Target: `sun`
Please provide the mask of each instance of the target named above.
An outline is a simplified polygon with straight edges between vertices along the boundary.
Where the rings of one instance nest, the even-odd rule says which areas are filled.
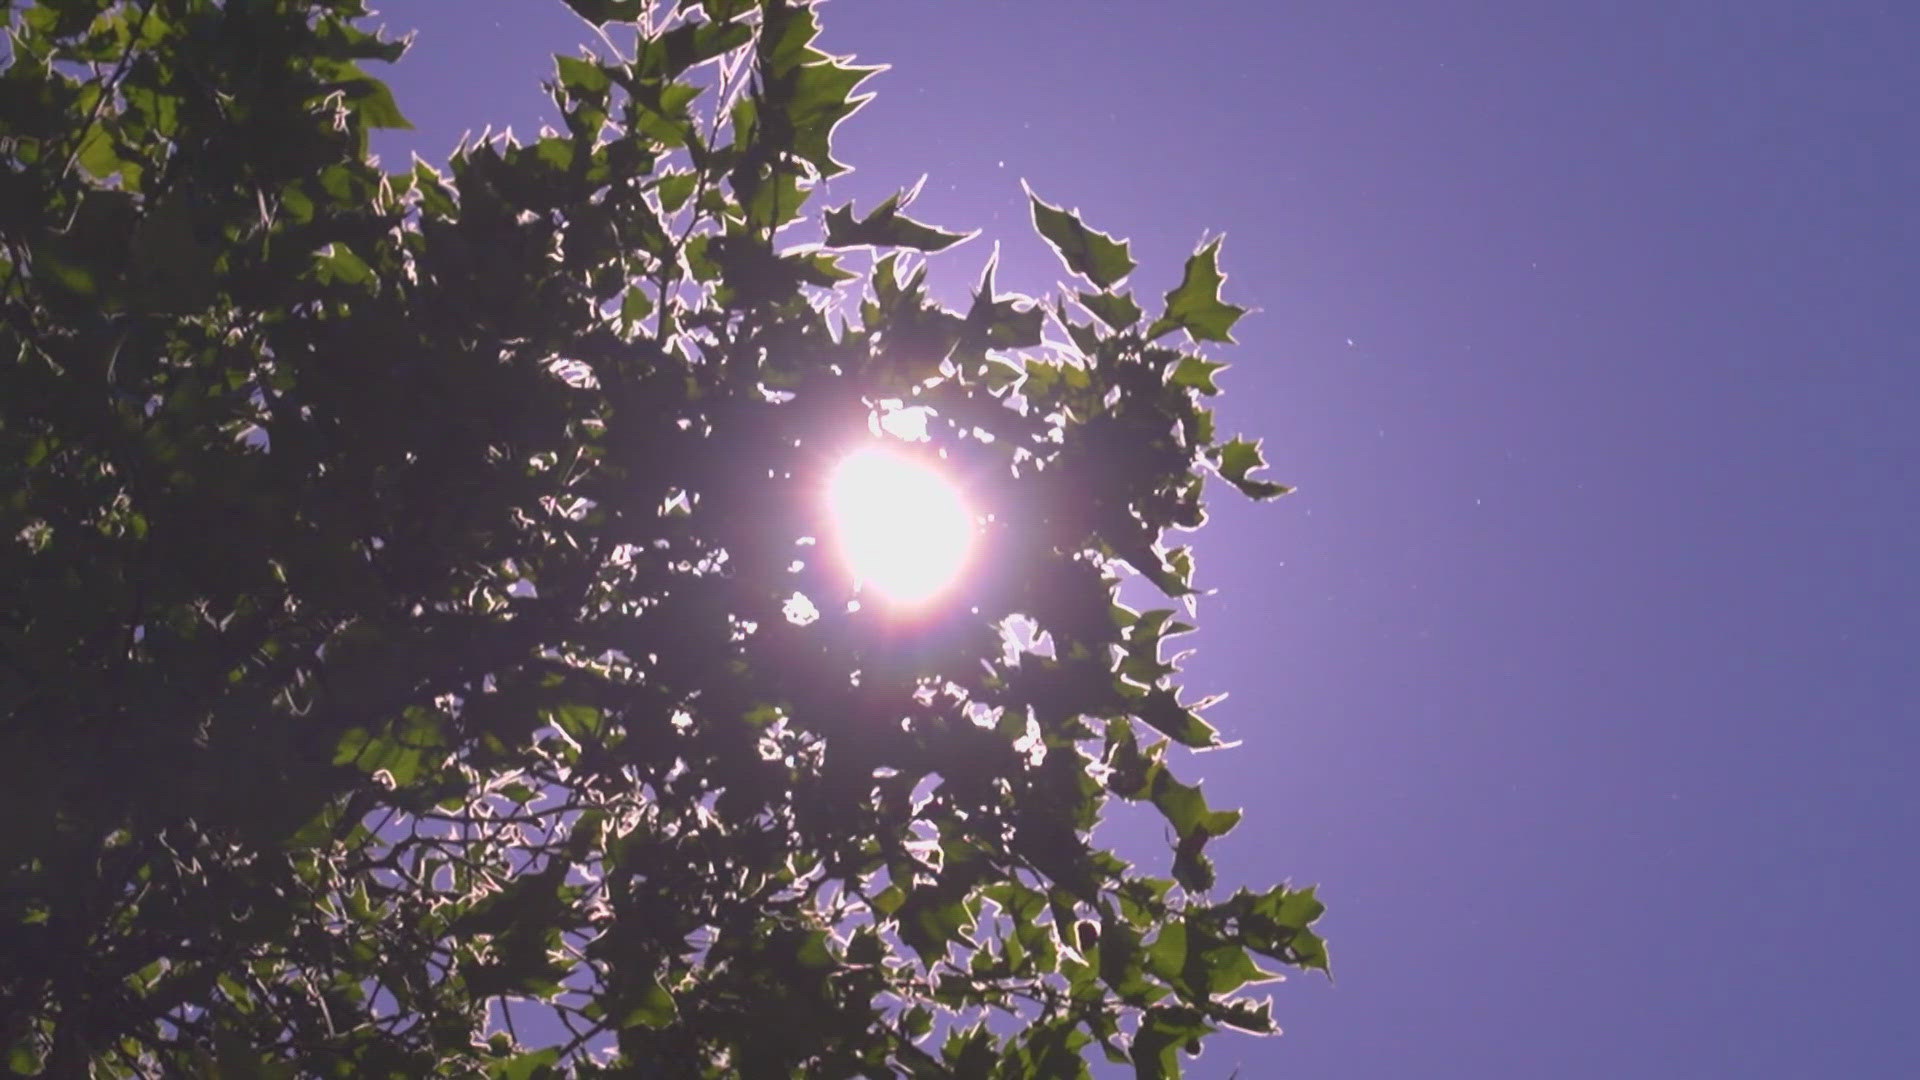
[[[838,552],[849,573],[867,589],[897,606],[916,607],[936,597],[959,577],[970,556],[977,525],[958,487],[932,464],[900,449],[872,446],[852,452],[833,469],[826,488],[826,501]]]

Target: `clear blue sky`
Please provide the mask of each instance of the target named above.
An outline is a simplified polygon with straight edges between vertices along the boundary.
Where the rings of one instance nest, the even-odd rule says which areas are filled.
[[[1204,230],[1225,232],[1229,299],[1261,309],[1238,326],[1223,418],[1267,439],[1273,474],[1301,491],[1262,508],[1225,500],[1198,547],[1206,586],[1192,689],[1234,694],[1211,715],[1244,748],[1194,761],[1214,804],[1247,806],[1249,822],[1219,847],[1224,883],[1320,882],[1339,983],[1297,978],[1274,989],[1285,1038],[1220,1042],[1191,1075],[1261,1077],[1888,1077],[1920,1075],[1912,970],[1920,959],[1920,786],[1908,777],[1920,750],[1920,497],[1920,3],[1153,3],[837,0],[825,8],[826,48],[893,65],[871,106],[842,129],[839,156],[858,167],[827,198],[868,202],[929,173],[918,216],[986,234],[938,261],[954,296],[999,240],[1002,287],[1044,291],[1060,271],[1028,229],[1019,180],[1134,241],[1143,293],[1159,295]],[[421,37],[390,80],[419,130],[381,145],[441,157],[466,127],[538,128],[548,57],[587,36],[558,0],[387,0],[384,20]]]

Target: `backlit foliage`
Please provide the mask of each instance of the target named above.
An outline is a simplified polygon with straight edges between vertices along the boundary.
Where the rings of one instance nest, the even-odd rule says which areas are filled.
[[[15,1072],[104,1076],[1073,1076],[1100,1052],[1162,1077],[1217,1029],[1271,1030],[1262,964],[1325,968],[1311,889],[1215,894],[1205,845],[1239,821],[1174,774],[1217,737],[1179,690],[1162,642],[1188,630],[1174,610],[1122,607],[1115,589],[1136,572],[1176,604],[1193,596],[1191,555],[1163,538],[1201,525],[1210,478],[1270,498],[1257,443],[1220,437],[1206,405],[1218,367],[1194,343],[1230,341],[1215,244],[1199,250],[1165,298],[1132,297],[1128,246],[1035,198],[1034,221],[1084,290],[1041,303],[996,294],[990,268],[965,310],[947,311],[926,294],[924,257],[964,237],[908,218],[905,197],[866,211],[809,207],[813,185],[841,170],[829,140],[871,73],[816,48],[819,12],[798,0],[568,0],[608,34],[599,56],[560,57],[550,85],[566,130],[468,144],[443,168],[375,163],[368,130],[406,123],[389,91],[360,67],[404,51],[359,27],[359,0],[0,0],[10,39],[0,103],[0,1053]],[[927,443],[985,519],[968,577],[911,620],[860,604],[817,543],[823,477],[879,408],[931,409]],[[1089,839],[1110,799],[1150,803],[1166,820],[1169,851],[1135,867]],[[1009,645],[1013,615],[1052,648]]]

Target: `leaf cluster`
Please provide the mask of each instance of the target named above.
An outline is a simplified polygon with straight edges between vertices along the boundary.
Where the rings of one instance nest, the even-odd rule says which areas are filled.
[[[818,10],[795,0],[568,0],[587,20],[632,22],[633,54],[559,57],[549,87],[565,129],[468,143],[445,164],[389,168],[368,155],[368,131],[407,121],[365,62],[398,60],[405,46],[362,29],[359,0],[45,0],[0,6],[10,48],[0,90],[0,876],[0,1051],[12,1071],[63,1076],[1072,1076],[1095,1050],[1165,1077],[1214,1030],[1273,1031],[1267,1004],[1240,995],[1276,965],[1326,969],[1312,889],[1215,894],[1206,847],[1240,820],[1176,776],[1173,750],[1219,745],[1162,646],[1189,629],[1174,608],[1134,611],[1116,597],[1133,574],[1192,610],[1194,559],[1165,536],[1202,525],[1207,476],[1268,498],[1258,443],[1218,437],[1207,405],[1220,364],[1167,337],[1222,343],[1241,310],[1219,299],[1218,242],[1202,248],[1151,317],[1126,291],[1127,246],[1034,197],[1034,223],[1087,290],[1046,303],[997,292],[991,265],[964,311],[929,296],[924,256],[965,238],[906,216],[910,196],[822,213],[817,243],[796,240],[816,185],[843,170],[830,145],[872,71],[818,49]],[[926,409],[926,443],[984,510],[981,568],[936,611],[908,623],[863,598],[822,552],[817,491],[836,457],[894,408]],[[1169,830],[1165,876],[1127,864],[1092,837],[1113,798],[1152,805]]]

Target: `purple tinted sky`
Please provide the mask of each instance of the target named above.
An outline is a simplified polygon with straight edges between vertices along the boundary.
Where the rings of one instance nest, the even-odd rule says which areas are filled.
[[[859,167],[827,196],[863,204],[930,173],[918,216],[988,233],[937,263],[955,294],[999,240],[1003,287],[1044,291],[1060,273],[1028,228],[1018,180],[1134,241],[1142,294],[1158,296],[1204,230],[1225,231],[1229,298],[1256,307],[1230,351],[1224,426],[1266,435],[1274,475],[1302,490],[1264,508],[1223,500],[1198,549],[1207,586],[1192,687],[1234,693],[1212,716],[1245,747],[1194,761],[1216,805],[1246,805],[1249,822],[1220,846],[1225,883],[1321,882],[1339,984],[1300,978],[1275,988],[1285,1039],[1221,1042],[1192,1075],[1349,1077],[1906,1076],[1920,1069],[1910,970],[1920,960],[1916,699],[1920,699],[1920,504],[1909,485],[1920,469],[1920,127],[1920,4],[1602,4],[937,3],[839,0],[826,8],[826,47],[891,65],[871,106],[842,129],[839,156]],[[419,130],[381,145],[441,157],[465,127],[539,127],[547,58],[587,36],[558,0],[386,0],[384,20],[421,38],[390,79]]]

